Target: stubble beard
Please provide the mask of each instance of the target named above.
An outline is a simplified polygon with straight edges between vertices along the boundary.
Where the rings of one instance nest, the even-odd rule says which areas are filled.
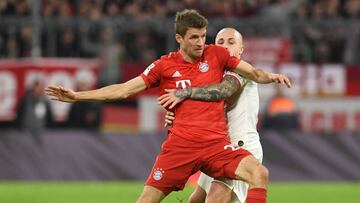
[[[202,52],[198,54],[199,53],[194,50],[191,54],[190,52],[191,55],[189,55],[190,57],[196,60],[202,57],[204,50],[200,51]]]

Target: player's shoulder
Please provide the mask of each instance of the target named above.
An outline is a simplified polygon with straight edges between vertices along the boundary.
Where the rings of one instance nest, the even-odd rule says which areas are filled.
[[[158,59],[151,64],[152,65],[158,66],[162,66],[162,65],[170,63],[172,60],[173,62],[173,52],[168,53],[170,54],[164,55],[163,55]]]
[[[166,66],[177,63],[179,55],[178,52],[171,52],[167,54],[162,56],[156,61],[155,62],[156,65],[165,66]]]
[[[165,62],[175,61],[179,56],[178,52],[171,52],[165,55],[162,55],[159,60]]]
[[[225,52],[227,51],[224,47],[212,44],[207,45],[205,47],[205,51],[212,51],[221,52]]]
[[[159,69],[165,70],[171,68],[177,67],[178,66],[181,55],[180,56],[179,52],[171,52],[167,54],[160,57],[159,59],[152,63],[155,66]]]
[[[226,49],[223,47],[216,45],[213,44],[205,46],[205,50],[204,51],[205,55],[210,56],[215,56],[215,57],[223,59],[223,57],[228,55],[229,57],[230,55],[230,54],[227,49]]]

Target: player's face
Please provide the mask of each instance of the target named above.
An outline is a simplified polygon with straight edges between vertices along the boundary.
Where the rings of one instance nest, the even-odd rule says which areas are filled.
[[[234,56],[239,58],[243,51],[243,44],[241,35],[239,33],[232,29],[224,29],[219,32],[216,37],[215,42],[216,45],[221,46],[225,48],[229,51],[231,56]]]
[[[197,59],[201,57],[203,53],[206,39],[206,28],[199,29],[197,28],[189,28],[186,33],[184,37],[181,37],[181,36],[177,34],[176,39],[180,45],[180,49],[182,53],[188,56],[193,59]]]

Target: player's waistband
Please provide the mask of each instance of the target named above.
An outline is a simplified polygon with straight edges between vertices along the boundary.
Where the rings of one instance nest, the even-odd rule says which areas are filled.
[[[215,142],[215,143],[221,140],[221,141],[225,140],[230,143],[230,141],[229,137],[225,134],[226,135],[220,134],[214,134],[212,135],[208,133],[210,132],[204,133],[202,134],[198,132],[196,133],[189,132],[187,131],[183,131],[176,129],[171,128],[170,130],[169,128],[169,136],[176,136],[191,142],[196,143],[203,143],[205,142],[210,143]]]

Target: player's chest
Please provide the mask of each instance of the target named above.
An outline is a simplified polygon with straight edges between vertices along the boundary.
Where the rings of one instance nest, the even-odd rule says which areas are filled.
[[[192,86],[202,86],[216,83],[220,82],[223,74],[223,70],[215,61],[211,61],[205,60],[200,62],[192,64],[187,63],[174,65],[167,68],[163,73],[164,80],[166,85],[164,86],[170,86],[173,88],[184,88]]]

